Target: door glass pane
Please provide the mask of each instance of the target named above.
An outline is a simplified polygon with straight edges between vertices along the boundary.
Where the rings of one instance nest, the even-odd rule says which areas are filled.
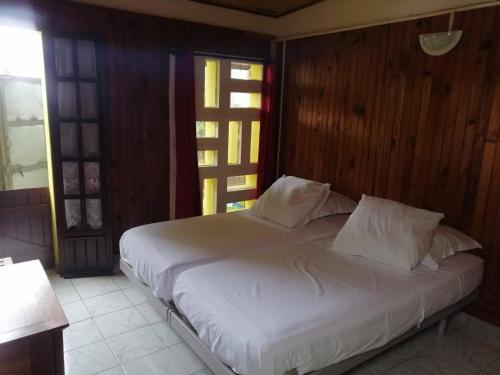
[[[261,108],[261,93],[231,92],[230,95],[230,108]]]
[[[68,77],[73,75],[73,63],[72,42],[68,39],[56,38],[54,47],[55,49],[55,63],[57,76],[62,77]]]
[[[219,61],[215,60],[207,59],[205,60],[204,77],[204,108],[219,108]]]
[[[79,73],[80,77],[87,78],[96,78],[96,62],[95,49],[94,42],[86,40],[79,40],[77,43]]]
[[[77,125],[74,123],[60,123],[60,133],[61,153],[62,157],[78,157],[78,144]]]
[[[98,162],[84,162],[85,190],[86,194],[96,194],[100,192],[100,166]]]
[[[211,215],[216,213],[217,209],[217,178],[209,178],[203,179],[202,190],[202,215]]]
[[[229,212],[238,211],[251,208],[253,204],[255,201],[255,199],[251,200],[248,200],[236,202],[227,203],[226,206],[226,212]]]
[[[228,164],[241,164],[241,145],[242,129],[242,125],[241,121],[230,121],[228,131]]]
[[[196,137],[199,138],[218,138],[218,122],[214,121],[197,121],[196,124]]]
[[[86,220],[88,227],[94,230],[102,229],[102,218],[101,199],[85,199],[86,209]]]
[[[64,203],[65,205],[65,213],[66,229],[69,230],[73,229],[76,230],[81,230],[81,221],[82,217],[81,212],[81,207],[80,200],[76,199],[66,199]]]
[[[198,166],[202,167],[213,166],[217,166],[217,150],[203,150],[197,152],[198,158]]]
[[[257,174],[249,174],[251,175],[231,176],[227,178],[227,192],[242,190],[255,189],[257,181]]]
[[[78,163],[74,162],[63,162],[62,164],[63,186],[64,190],[64,194],[69,195],[76,195],[80,193],[79,180],[79,174]]]
[[[76,117],[76,103],[75,84],[72,82],[58,82],[57,85],[58,103],[59,117],[74,118]]]
[[[83,157],[98,157],[100,153],[99,138],[99,131],[98,124],[92,123],[83,123],[82,126]]]
[[[43,121],[43,110],[41,86],[40,82],[14,81],[10,80],[5,83],[5,100],[7,121],[11,122],[18,121]]]
[[[262,81],[263,75],[263,65],[261,64],[238,62],[232,61],[231,64],[231,79],[250,80],[257,80]]]
[[[97,118],[97,87],[95,83],[80,83],[80,89],[81,111],[81,118]]]
[[[251,124],[251,132],[250,153],[250,163],[258,163],[259,152],[260,132],[260,121],[252,121]]]

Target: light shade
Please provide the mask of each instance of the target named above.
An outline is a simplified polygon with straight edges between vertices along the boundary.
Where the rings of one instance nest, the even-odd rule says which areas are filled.
[[[451,31],[438,33],[426,34],[421,34],[419,38],[422,49],[428,54],[434,56],[438,56],[443,55],[450,51],[457,45],[460,40],[462,33],[461,29],[456,31]]]

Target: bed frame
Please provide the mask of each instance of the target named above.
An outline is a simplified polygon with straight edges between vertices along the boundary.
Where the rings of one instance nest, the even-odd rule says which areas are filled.
[[[130,265],[120,259],[120,268],[131,281],[136,286],[142,291],[156,310],[166,321],[171,327],[190,347],[200,358],[215,375],[237,375],[226,365],[219,360],[205,345],[198,336],[195,330],[187,320],[177,309],[172,301],[165,301],[158,298],[153,295],[148,286],[136,277]],[[341,374],[360,365],[364,362],[409,338],[430,326],[438,322],[438,334],[441,338],[446,330],[447,318],[478,299],[478,291],[476,290],[454,304],[449,306],[430,316],[418,325],[412,328],[403,334],[397,337],[383,346],[349,358],[322,369],[314,371],[308,374],[315,375],[332,375]],[[294,375],[298,374],[297,370],[293,369],[288,371],[284,375]]]

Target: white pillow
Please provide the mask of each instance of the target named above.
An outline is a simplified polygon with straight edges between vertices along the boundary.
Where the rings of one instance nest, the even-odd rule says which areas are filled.
[[[276,223],[291,229],[306,225],[311,219],[311,214],[323,206],[329,195],[330,185],[291,176],[284,176],[280,178],[260,196],[249,211],[256,216],[268,219]]]
[[[435,232],[431,249],[429,253],[424,258],[421,263],[423,265],[431,270],[435,270],[439,269],[442,260],[459,252],[482,248],[481,244],[480,244],[472,238],[461,232],[449,226],[439,225]]]
[[[418,265],[425,256],[429,252],[434,231],[444,215],[442,214],[412,207],[394,201],[363,195],[359,204],[330,246],[332,250],[341,253],[360,256],[409,271]]]
[[[339,214],[350,214],[356,209],[357,203],[348,197],[339,193],[331,191],[327,200],[322,207],[312,214],[312,220],[319,218],[332,215]]]

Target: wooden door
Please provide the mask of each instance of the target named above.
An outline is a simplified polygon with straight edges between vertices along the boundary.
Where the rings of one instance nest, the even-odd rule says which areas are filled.
[[[44,34],[43,38],[46,75],[50,131],[53,165],[55,204],[57,216],[58,260],[59,271],[63,276],[70,277],[108,274],[112,272],[113,264],[109,220],[108,216],[107,175],[108,168],[106,123],[104,117],[104,97],[103,68],[104,46],[102,40],[95,36],[85,35],[56,35]]]

